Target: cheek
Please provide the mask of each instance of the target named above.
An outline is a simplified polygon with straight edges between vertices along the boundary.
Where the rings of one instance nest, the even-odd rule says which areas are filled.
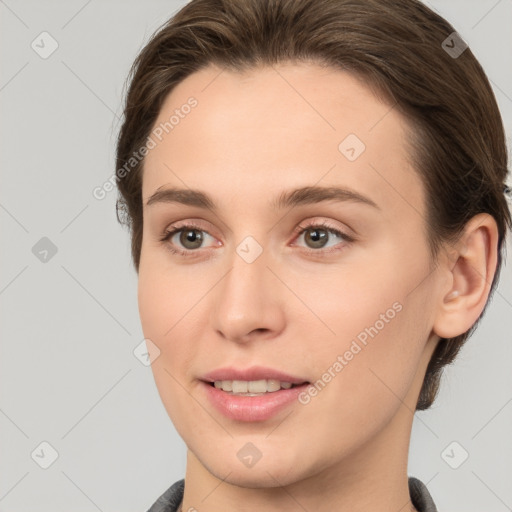
[[[161,345],[164,340],[171,339],[175,328],[186,315],[188,319],[187,313],[196,301],[197,289],[194,285],[195,277],[186,277],[186,273],[174,271],[172,273],[160,262],[149,257],[141,260],[138,282],[138,303],[140,319],[145,337],[151,338],[157,345]]]
[[[200,333],[205,327],[205,309],[207,302],[204,297],[208,290],[207,283],[198,284],[198,272],[192,270],[188,271],[184,270],[169,272],[163,265],[151,264],[150,260],[146,260],[140,265],[138,285],[138,308],[144,337],[149,339],[157,346],[160,351],[159,357],[153,362],[152,367],[156,378],[157,372],[164,372],[164,366],[172,375],[177,375],[176,371],[183,375],[187,370],[196,352],[196,348],[191,340],[200,340]]]
[[[166,327],[164,323],[163,309],[170,299],[168,289],[162,281],[157,279],[154,273],[149,272],[141,265],[139,273],[138,290],[138,301],[139,313],[143,331],[146,338],[151,338],[159,347],[159,341],[165,331]],[[165,307],[168,311],[172,311],[172,308]],[[167,330],[172,325],[167,324]],[[169,323],[173,318],[168,318]]]
[[[316,315],[319,322],[311,314],[301,327],[301,332],[309,332],[308,339],[315,357],[311,363],[318,378],[327,373],[343,375],[332,388],[338,388],[337,393],[347,393],[346,400],[365,395],[365,401],[372,401],[378,388],[393,397],[392,391],[403,398],[407,392],[415,375],[429,333],[428,318],[429,279],[428,261],[420,258],[413,259],[406,251],[394,248],[384,257],[369,263],[351,266],[350,272],[338,271],[317,281],[318,286],[312,289],[311,281],[303,280],[297,292]],[[328,374],[322,380],[330,379]]]
[[[191,406],[188,393],[184,392],[183,385],[188,386],[184,376],[189,365],[189,361],[193,359],[193,347],[189,344],[180,342],[186,336],[191,334],[189,321],[192,314],[191,308],[198,300],[188,296],[194,292],[184,293],[194,287],[188,287],[177,278],[162,277],[165,275],[156,264],[151,266],[147,260],[139,268],[138,295],[139,313],[144,337],[149,339],[158,347],[159,355],[151,364],[151,368],[157,389],[163,403],[172,421],[179,424],[181,418]]]

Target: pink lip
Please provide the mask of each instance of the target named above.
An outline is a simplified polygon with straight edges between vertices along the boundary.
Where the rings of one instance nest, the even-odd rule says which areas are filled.
[[[225,380],[242,380],[246,381],[267,380],[273,379],[282,382],[289,382],[293,384],[302,384],[309,381],[306,379],[290,375],[275,369],[259,366],[254,366],[246,369],[240,369],[232,367],[220,368],[212,371],[204,375],[201,380],[208,382],[211,382]]]
[[[292,403],[298,401],[298,395],[306,389],[309,384],[308,383],[287,389],[282,389],[275,392],[271,392],[258,396],[247,396],[233,395],[216,388],[210,382],[202,382],[201,385],[205,390],[206,395],[212,404],[217,410],[230,419],[247,422],[263,421],[267,420]],[[239,380],[257,380],[259,379],[241,379]],[[222,379],[225,380],[238,380],[236,379]],[[290,380],[282,379],[288,382]]]

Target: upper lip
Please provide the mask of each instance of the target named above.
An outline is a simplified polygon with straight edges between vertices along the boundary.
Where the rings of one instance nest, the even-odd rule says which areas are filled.
[[[276,369],[260,366],[254,366],[245,369],[232,367],[218,368],[202,376],[201,380],[208,382],[212,382],[226,380],[230,381],[237,380],[247,381],[268,380],[274,379],[283,382],[288,382],[292,384],[301,384],[307,382],[307,379],[290,375],[282,371]]]

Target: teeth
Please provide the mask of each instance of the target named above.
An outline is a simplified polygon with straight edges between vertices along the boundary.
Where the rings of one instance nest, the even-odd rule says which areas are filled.
[[[293,385],[288,382],[282,382],[272,379],[264,380],[252,381],[243,381],[239,380],[229,381],[226,380],[222,381],[215,381],[214,386],[218,389],[235,394],[262,394],[268,392],[274,392],[283,389],[290,389]]]

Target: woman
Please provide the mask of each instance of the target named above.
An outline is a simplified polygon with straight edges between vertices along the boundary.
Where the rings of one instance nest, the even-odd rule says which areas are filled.
[[[406,473],[413,412],[429,408],[435,399],[443,366],[452,361],[479,321],[498,280],[505,237],[512,222],[506,199],[507,156],[503,126],[490,84],[471,51],[449,23],[415,0],[193,0],[162,26],[134,61],[117,151],[120,220],[131,227],[133,261],[139,277],[139,311],[157,385],[163,404],[188,448],[186,474],[156,501],[149,511],[264,511],[327,510],[436,511],[435,503],[424,484]]]

